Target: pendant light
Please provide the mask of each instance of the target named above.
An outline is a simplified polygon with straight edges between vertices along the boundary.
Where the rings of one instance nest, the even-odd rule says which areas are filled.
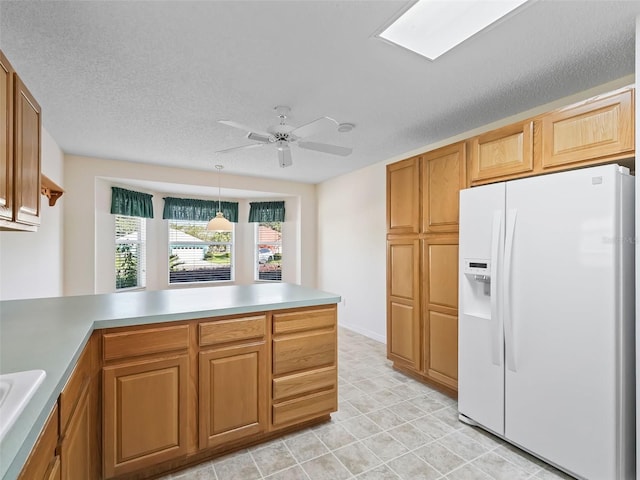
[[[227,219],[226,219],[221,211],[221,202],[220,197],[221,193],[220,184],[220,172],[224,167],[221,165],[216,165],[215,167],[218,172],[218,188],[219,192],[218,207],[218,211],[215,217],[208,222],[207,226],[207,230],[226,232],[229,231],[233,231],[233,226],[231,222]]]

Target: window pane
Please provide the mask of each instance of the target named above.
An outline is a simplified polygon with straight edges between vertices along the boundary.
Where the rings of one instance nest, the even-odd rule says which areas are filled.
[[[138,217],[120,216],[115,216],[115,259],[116,289],[139,287],[143,287],[145,284],[145,223],[144,219]]]
[[[256,280],[282,281],[282,247],[281,222],[269,222],[267,223],[256,223],[256,244],[257,251],[256,253],[257,263]]]
[[[206,230],[207,222],[184,221],[170,221],[169,226],[169,283],[205,282],[220,281],[231,281],[233,277],[233,232],[216,232]]]

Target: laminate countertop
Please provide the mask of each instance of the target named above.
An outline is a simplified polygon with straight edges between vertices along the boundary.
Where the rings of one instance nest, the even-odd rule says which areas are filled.
[[[0,374],[36,369],[46,370],[46,378],[12,427],[0,443],[0,479],[11,480],[17,478],[47,419],[93,331],[98,329],[165,322],[339,303],[341,296],[292,284],[272,283],[240,286],[228,286],[150,291],[122,292],[110,294],[62,297],[4,301],[0,302]]]

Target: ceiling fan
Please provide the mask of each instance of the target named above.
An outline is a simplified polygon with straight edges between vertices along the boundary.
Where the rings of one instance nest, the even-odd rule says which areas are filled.
[[[267,145],[276,145],[280,167],[284,168],[292,165],[292,160],[290,148],[290,144],[295,144],[301,148],[334,155],[347,156],[352,153],[352,149],[340,146],[303,140],[307,137],[311,136],[329,126],[337,126],[340,132],[351,131],[353,124],[339,124],[335,119],[325,116],[298,127],[294,127],[285,123],[290,108],[286,106],[277,106],[273,109],[278,113],[279,124],[268,127],[266,131],[258,130],[230,120],[218,120],[223,124],[246,131],[248,139],[259,142],[217,151],[216,153],[226,153],[234,151],[259,147]]]

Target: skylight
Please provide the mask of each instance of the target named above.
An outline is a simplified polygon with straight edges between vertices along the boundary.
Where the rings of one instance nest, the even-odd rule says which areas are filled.
[[[433,60],[463,42],[526,2],[527,0],[420,0],[408,10],[378,36],[388,41],[413,51],[429,59]]]

